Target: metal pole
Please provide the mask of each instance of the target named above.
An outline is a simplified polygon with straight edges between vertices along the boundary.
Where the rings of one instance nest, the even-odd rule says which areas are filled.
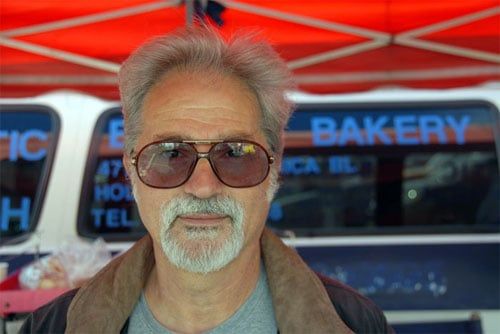
[[[193,25],[194,17],[194,0],[185,0],[186,14],[186,26],[190,27]]]

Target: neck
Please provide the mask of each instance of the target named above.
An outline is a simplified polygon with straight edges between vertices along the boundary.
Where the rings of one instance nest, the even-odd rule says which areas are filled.
[[[260,272],[260,244],[249,245],[243,249],[237,258],[224,268],[216,272],[205,274],[191,273],[173,266],[165,257],[160,246],[154,243],[154,250],[156,263],[149,277],[145,287],[145,296],[152,313],[159,322],[168,329],[177,333],[199,333],[213,328],[225,321],[245,302],[255,288]]]

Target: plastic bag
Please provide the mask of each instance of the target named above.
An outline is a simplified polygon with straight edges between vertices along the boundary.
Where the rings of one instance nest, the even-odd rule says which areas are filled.
[[[81,285],[90,278],[109,262],[111,258],[111,254],[107,249],[106,244],[103,239],[99,238],[93,242],[86,241],[81,239],[67,240],[51,255],[44,257],[22,269],[19,278],[20,286],[24,289],[74,288]]]

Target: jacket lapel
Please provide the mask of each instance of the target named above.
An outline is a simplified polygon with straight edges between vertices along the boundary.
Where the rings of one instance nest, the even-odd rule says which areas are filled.
[[[154,256],[150,237],[146,236],[134,244],[132,248],[112,261],[81,288],[75,296],[68,310],[66,333],[119,333],[132,311],[139,297],[145,282],[154,264]]]
[[[321,281],[307,266],[294,250],[288,247],[276,236],[266,228],[261,239],[263,258],[267,273],[276,317],[280,333],[352,333],[336,312]],[[119,333],[127,321],[139,297],[148,276],[154,265],[154,258],[151,239],[148,235],[141,239],[128,251],[115,259],[79,290],[72,302],[68,311],[66,333]]]
[[[322,283],[315,273],[309,268],[295,251],[283,243],[280,239],[267,229],[265,229],[261,240],[263,258],[268,277],[276,319],[281,333],[353,333],[350,329],[346,326],[337,313]]]

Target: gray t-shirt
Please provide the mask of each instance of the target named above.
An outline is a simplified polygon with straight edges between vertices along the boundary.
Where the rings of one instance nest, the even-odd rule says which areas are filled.
[[[238,310],[228,319],[218,326],[206,332],[208,334],[245,333],[253,334],[254,333],[277,333],[277,326],[274,313],[271,296],[267,280],[267,276],[263,265],[261,265],[261,272],[256,287],[250,296]],[[155,333],[170,334],[173,333],[159,323],[154,317],[148,305],[143,293],[142,293],[130,317],[128,331],[128,333]]]

